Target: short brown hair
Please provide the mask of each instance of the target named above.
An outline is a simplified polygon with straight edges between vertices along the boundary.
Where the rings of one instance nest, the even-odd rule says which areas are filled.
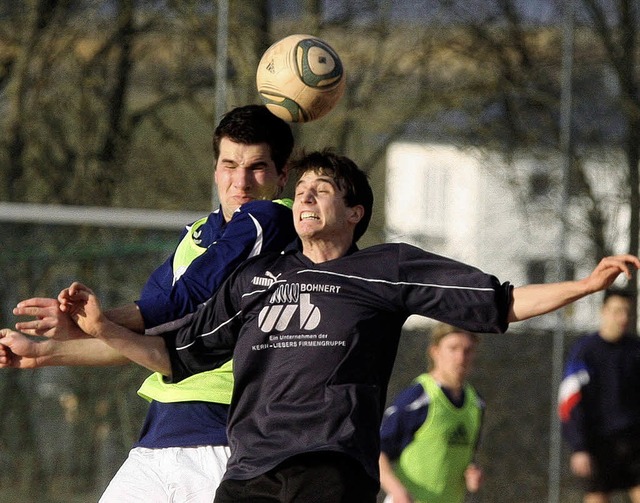
[[[446,336],[453,333],[458,333],[467,335],[476,345],[479,341],[479,337],[478,334],[445,323],[439,322],[431,329],[431,333],[429,343],[427,350],[427,357],[430,371],[433,367],[433,362],[431,358],[429,350],[433,347],[438,345],[442,340]]]

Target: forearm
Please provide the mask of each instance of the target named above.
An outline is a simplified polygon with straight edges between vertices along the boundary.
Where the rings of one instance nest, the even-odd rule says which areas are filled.
[[[509,322],[520,321],[553,311],[585,296],[610,287],[619,275],[623,274],[630,280],[633,271],[640,268],[640,260],[635,256],[627,254],[603,258],[589,276],[581,280],[547,284],[530,285],[513,289],[513,300],[509,315]]]
[[[395,474],[391,462],[386,454],[381,453],[379,458],[380,480],[381,488],[389,495],[397,495],[407,492],[405,487]]]
[[[569,416],[565,418],[561,418],[561,429],[562,437],[566,443],[570,446],[571,451],[583,451],[587,450],[587,438],[585,431],[584,422],[580,402],[574,407]]]
[[[144,333],[145,327],[143,317],[138,307],[135,303],[128,304],[105,311],[105,315],[109,320],[118,325],[120,325],[138,333]]]
[[[509,322],[513,322],[522,321],[533,317],[551,312],[569,304],[594,292],[585,280],[563,282],[546,284],[537,284],[518,287],[513,290],[513,300],[509,314]]]
[[[168,353],[164,341],[161,337],[153,336],[142,336],[126,328],[116,324],[104,318],[102,322],[97,324],[92,331],[93,336],[107,344],[110,348],[123,355],[130,360],[152,371],[161,373],[166,376],[171,376],[171,366]]]
[[[130,363],[130,360],[109,346],[101,340],[87,337],[82,339],[60,340],[50,339],[42,340],[35,347],[37,352],[35,359],[38,367],[51,366],[106,366],[121,365]]]

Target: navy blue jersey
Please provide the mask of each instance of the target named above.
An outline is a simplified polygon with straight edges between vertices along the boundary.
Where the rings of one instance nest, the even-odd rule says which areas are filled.
[[[134,447],[156,448],[183,447],[205,445],[228,445],[226,429],[229,405],[215,403],[195,401],[167,403],[152,400],[140,434],[140,439]]]
[[[148,333],[161,332],[171,326],[182,324],[197,307],[211,297],[234,269],[245,260],[264,251],[283,250],[295,237],[291,210],[284,205],[268,201],[254,201],[242,205],[234,214],[229,223],[225,222],[221,209],[211,213],[204,223],[195,230],[190,238],[193,245],[203,248],[184,270],[176,271],[174,267],[174,254],[152,274],[145,286],[138,302]],[[200,445],[227,445],[226,424],[228,405],[203,401],[173,402],[152,401],[136,446],[151,448],[178,447]],[[182,235],[181,240],[192,230],[189,225]]]
[[[429,397],[420,383],[414,383],[402,391],[393,402],[385,411],[381,427],[381,449],[392,461],[398,458],[403,450],[413,439],[415,433],[426,420],[429,406]]]
[[[180,329],[167,342],[174,380],[214,367],[233,355],[235,384],[228,431],[232,454],[225,477],[232,479],[249,479],[267,471],[289,457],[305,452],[332,451],[344,453],[357,459],[374,479],[378,478],[379,431],[388,383],[393,366],[402,325],[410,314],[420,314],[475,332],[502,332],[507,329],[512,287],[477,269],[405,244],[385,244],[358,251],[354,249],[340,259],[314,264],[294,246],[281,254],[269,254],[249,260],[233,273],[213,299],[193,319],[191,324]]]
[[[205,224],[198,228],[198,235],[194,242],[205,250],[200,256],[194,259],[184,271],[175,271],[173,266],[174,258],[173,254],[159,267],[150,276],[141,293],[141,298],[136,302],[144,319],[145,328],[149,329],[168,322],[173,322],[195,311],[197,307],[211,297],[231,272],[243,261],[264,251],[281,251],[295,238],[291,212],[286,206],[269,201],[252,201],[241,206],[227,224],[220,209],[210,214]],[[180,238],[184,237],[190,228],[188,225]]]
[[[626,336],[616,343],[608,342],[596,333],[581,337],[572,347],[565,366],[564,376],[559,391],[559,407],[564,438],[574,451],[591,451],[594,444],[603,437],[627,432],[640,430],[640,338],[632,336]]]

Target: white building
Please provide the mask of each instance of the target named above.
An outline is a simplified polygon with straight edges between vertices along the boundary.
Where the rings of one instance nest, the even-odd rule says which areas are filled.
[[[466,262],[517,286],[529,283],[555,281],[558,276],[557,264],[560,251],[558,233],[561,227],[557,212],[559,205],[553,169],[560,170],[560,163],[553,167],[530,158],[512,161],[509,172],[496,155],[476,150],[463,150],[451,145],[407,143],[392,143],[387,152],[385,217],[387,240],[409,242],[433,252]],[[595,265],[589,258],[590,245],[587,238],[578,232],[572,232],[565,236],[565,246],[570,276],[581,277],[588,275]],[[566,310],[567,329],[583,331],[597,328],[601,295],[594,295],[579,301]],[[516,325],[514,329],[530,327],[552,329],[557,323],[556,316],[548,315]],[[596,170],[596,176],[603,176],[595,185],[602,190],[615,190],[611,177]],[[522,201],[522,187],[529,187],[526,205]],[[625,222],[625,216],[617,214],[615,220]],[[512,185],[515,178],[519,183],[519,191]],[[624,250],[622,241],[619,251]]]

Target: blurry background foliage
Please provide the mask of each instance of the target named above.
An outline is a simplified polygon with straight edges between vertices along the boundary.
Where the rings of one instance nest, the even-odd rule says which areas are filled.
[[[211,209],[211,135],[220,111],[214,108],[217,2],[189,0],[1,0],[0,9],[0,201],[206,211]],[[329,145],[350,156],[369,172],[379,204],[363,246],[384,240],[382,212],[386,146],[396,139],[449,142],[463,148],[484,147],[500,153],[506,162],[523,152],[541,158],[558,153],[563,0],[230,0],[227,107],[259,102],[253,80],[258,59],[269,44],[290,33],[310,33],[324,38],[341,54],[349,83],[343,100],[331,114],[315,123],[294,126],[297,143],[309,150]],[[146,406],[134,393],[146,371],[132,366],[112,369],[52,368],[21,372],[3,371],[0,376],[0,501],[45,502],[95,501],[137,436]],[[600,199],[592,178],[583,168],[585,158],[595,155],[620,188],[615,203],[630,209],[628,252],[638,252],[638,160],[640,141],[640,113],[638,87],[638,3],[634,0],[576,0],[573,139],[571,147],[571,199],[578,209],[569,223],[590,238],[594,260],[613,248],[603,208],[612,201]],[[136,299],[147,276],[171,252],[178,232],[133,230],[0,222],[0,318],[3,327],[15,324],[10,310],[18,300],[36,295],[51,296],[77,278],[96,288],[108,307]],[[487,472],[487,482],[475,502],[540,502],[546,498],[548,437],[550,335],[542,333],[513,338],[490,336],[484,338],[475,379],[490,406],[480,460]],[[406,333],[390,389],[390,398],[424,368],[424,335]],[[506,168],[500,173],[526,201],[526,189],[516,171]],[[562,501],[580,501],[574,482],[563,472]]]

